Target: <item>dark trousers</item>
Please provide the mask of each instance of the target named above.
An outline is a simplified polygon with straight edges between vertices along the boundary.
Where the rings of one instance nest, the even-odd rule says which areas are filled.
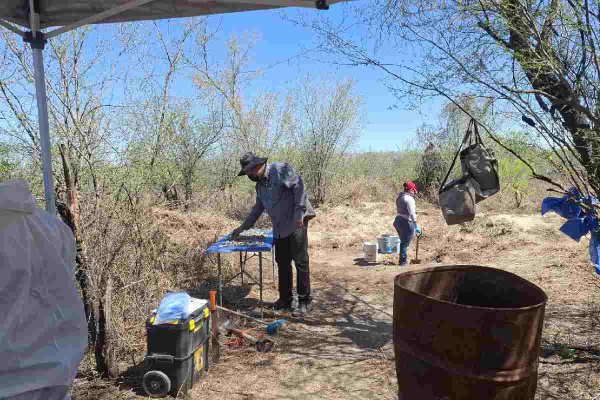
[[[275,239],[275,256],[278,267],[279,289],[280,300],[292,302],[293,297],[292,289],[293,285],[292,260],[296,268],[298,301],[312,301],[310,283],[308,245],[308,239],[307,235],[308,223],[305,221],[305,227],[301,229],[296,229],[293,234],[285,238],[279,239]]]
[[[408,259],[407,251],[410,244],[413,239],[415,232],[415,224],[411,221],[399,216],[397,216],[394,222],[394,226],[398,234],[400,241],[400,256],[399,254],[400,263],[406,263]]]

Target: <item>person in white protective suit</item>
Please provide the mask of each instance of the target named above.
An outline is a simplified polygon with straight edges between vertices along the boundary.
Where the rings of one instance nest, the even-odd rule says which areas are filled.
[[[40,209],[26,182],[22,181],[7,181],[0,184],[0,399],[21,400],[69,400],[68,392],[84,354],[87,343],[87,329],[82,300],[77,290],[74,278],[75,268],[75,242],[72,232],[62,221]]]

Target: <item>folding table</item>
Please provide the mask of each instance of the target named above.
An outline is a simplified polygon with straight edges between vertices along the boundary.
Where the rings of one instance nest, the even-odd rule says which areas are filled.
[[[250,281],[259,285],[261,306],[263,299],[263,252],[271,252],[271,258],[273,277],[275,280],[274,243],[273,235],[271,230],[259,230],[269,235],[256,241],[261,243],[254,243],[250,245],[228,245],[224,242],[231,241],[230,235],[225,236],[217,241],[206,250],[207,253],[217,253],[218,275],[218,302],[222,307],[222,293],[223,289],[222,272],[221,254],[238,252],[240,261],[240,272],[235,275],[226,282],[226,284],[239,276],[243,285],[245,275]],[[259,261],[259,275],[258,279],[252,276],[246,269],[247,262],[254,257],[258,257]],[[247,253],[254,253],[249,258]]]

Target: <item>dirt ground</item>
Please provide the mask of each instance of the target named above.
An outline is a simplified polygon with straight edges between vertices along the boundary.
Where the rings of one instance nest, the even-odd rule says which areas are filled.
[[[321,210],[309,229],[312,285],[314,293],[314,311],[302,321],[284,316],[289,322],[276,338],[277,344],[272,353],[257,353],[252,348],[225,346],[219,363],[211,366],[209,373],[191,392],[189,398],[238,399],[391,399],[396,397],[392,326],[393,278],[403,267],[395,266],[396,256],[385,256],[378,265],[366,265],[362,258],[362,243],[384,233],[392,233],[393,206],[368,202],[356,208],[342,206]],[[419,221],[424,233],[419,246],[419,257],[425,263],[455,263],[493,266],[518,274],[544,289],[548,295],[536,399],[600,399],[600,280],[587,263],[587,240],[576,243],[557,231],[562,222],[558,216],[481,214],[469,225],[447,227],[437,208],[420,206]],[[142,398],[135,371],[129,371],[118,385],[91,387],[89,382],[77,380],[73,392],[73,400]],[[226,306],[247,312],[259,313],[257,286],[241,286],[238,280],[225,293]],[[264,299],[267,303],[277,298],[276,284],[272,281],[271,268],[267,263]],[[247,325],[253,333],[262,334],[261,325]],[[270,320],[277,317],[268,313],[264,317]],[[414,243],[409,251],[414,258]]]

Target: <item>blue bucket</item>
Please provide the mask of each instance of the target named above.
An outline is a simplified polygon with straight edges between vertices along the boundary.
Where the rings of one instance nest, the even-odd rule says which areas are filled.
[[[400,249],[400,240],[398,236],[396,235],[389,237],[390,243],[391,253],[398,253]]]
[[[379,253],[386,254],[391,254],[392,250],[390,244],[390,236],[389,234],[385,234],[377,237],[378,246],[379,250]]]

